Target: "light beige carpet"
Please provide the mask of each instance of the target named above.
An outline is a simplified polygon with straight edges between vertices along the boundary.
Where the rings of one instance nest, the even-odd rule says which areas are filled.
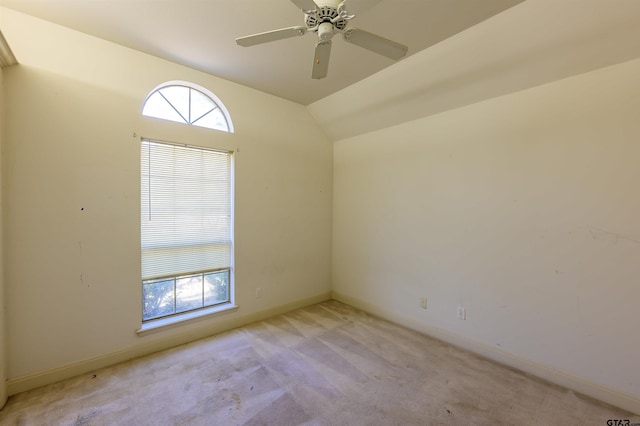
[[[11,397],[0,415],[1,425],[500,425],[606,425],[608,419],[630,419],[631,423],[640,422],[639,417],[483,359],[433,339],[368,315],[338,302],[329,301],[170,350],[101,370]]]

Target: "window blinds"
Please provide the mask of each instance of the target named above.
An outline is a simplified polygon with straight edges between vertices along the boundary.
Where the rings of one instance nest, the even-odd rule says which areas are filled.
[[[146,280],[230,267],[232,243],[232,199],[231,153],[174,145],[143,139],[141,146],[141,233],[142,279]]]

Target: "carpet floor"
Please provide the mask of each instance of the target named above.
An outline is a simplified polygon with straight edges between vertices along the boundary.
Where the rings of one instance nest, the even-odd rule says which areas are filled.
[[[629,419],[631,424],[640,421],[640,417],[495,363],[426,336],[377,318],[335,301],[328,301],[169,350],[120,364],[10,397],[0,416],[1,425],[387,425],[606,425],[608,419]]]

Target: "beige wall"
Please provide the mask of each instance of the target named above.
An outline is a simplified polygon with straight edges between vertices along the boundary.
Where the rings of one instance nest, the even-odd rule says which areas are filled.
[[[637,331],[640,265],[640,168],[637,163],[640,156],[640,84],[640,60],[636,60],[341,141],[334,145],[334,206],[333,287],[338,298],[487,355],[640,412],[640,335]],[[458,305],[467,308],[466,322],[455,318]],[[428,310],[420,309],[419,297],[428,297]]]
[[[4,92],[3,71],[0,67],[0,408],[5,404],[7,396],[6,387],[6,362],[5,358],[6,354],[5,325],[5,297],[4,274],[4,265],[3,261],[4,257],[3,246],[4,246],[3,233],[3,217],[2,213],[4,208],[3,197],[2,164],[3,164],[2,153],[4,146],[3,140],[4,128]]]
[[[11,106],[6,112],[5,165],[5,236],[9,389],[12,393],[89,369],[184,342],[307,303],[326,299],[330,296],[332,172],[332,147],[303,106],[4,9],[2,30],[21,64],[5,71],[6,103]],[[240,149],[235,157],[236,297],[238,311],[140,337],[135,332],[141,325],[140,257],[139,248],[139,141],[141,136],[227,149]],[[141,117],[144,97],[157,85],[168,80],[188,80],[212,90],[228,108],[234,122],[234,135]],[[256,299],[256,287],[262,287],[262,298]]]

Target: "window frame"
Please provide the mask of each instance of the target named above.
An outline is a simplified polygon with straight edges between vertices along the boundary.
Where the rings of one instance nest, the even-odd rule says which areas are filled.
[[[142,299],[140,317],[142,321],[141,326],[136,332],[140,335],[162,328],[198,319],[207,316],[215,315],[226,312],[235,310],[239,307],[235,304],[235,283],[234,250],[235,243],[234,228],[235,206],[234,207],[235,181],[234,152],[227,150],[164,141],[148,138],[140,138],[140,154],[144,143],[148,142],[185,148],[229,154],[229,174],[230,186],[229,190],[230,216],[230,259],[228,267],[222,268],[215,268],[210,271],[193,271],[186,273],[181,273],[165,277],[175,279],[193,274],[214,272],[224,270],[228,271],[228,300],[179,312],[175,312],[162,316],[144,319],[144,282],[160,278],[158,277],[143,279],[139,280]],[[140,189],[142,192],[142,180],[143,172],[141,162],[140,174]],[[142,228],[140,235],[141,241],[140,250],[142,250]],[[142,221],[142,206],[141,204],[140,217]]]
[[[142,105],[141,113],[143,116],[168,121],[175,122],[192,126],[196,126],[213,130],[231,133],[234,133],[234,126],[230,114],[226,107],[218,97],[212,92],[204,87],[194,83],[178,80],[172,80],[163,83],[155,87],[146,97]],[[187,121],[182,115],[168,99],[164,98],[176,111],[181,116],[184,121],[176,121],[158,116],[146,114],[144,112],[146,106],[149,101],[156,93],[160,93],[160,90],[172,87],[183,87],[200,92],[202,94],[210,100],[220,110],[226,120],[227,130],[195,124],[201,117],[193,121],[190,120],[191,116]]]
[[[231,289],[230,282],[231,266],[224,268],[218,268],[202,271],[195,271],[187,273],[175,274],[162,277],[156,277],[142,280],[143,304],[143,323],[163,318],[182,315],[184,313],[196,311],[212,307],[225,305],[231,303]],[[168,283],[172,281],[172,302],[173,308],[171,313],[157,315],[145,318],[144,306],[145,286],[150,286],[161,283]],[[178,298],[179,288],[179,281],[192,279],[197,277],[199,278],[200,292],[199,291],[200,302],[200,306],[189,308],[184,308],[180,307]],[[206,303],[207,293],[205,288],[206,282],[205,276],[210,275],[217,275],[221,273],[226,273],[226,298],[210,303]]]

